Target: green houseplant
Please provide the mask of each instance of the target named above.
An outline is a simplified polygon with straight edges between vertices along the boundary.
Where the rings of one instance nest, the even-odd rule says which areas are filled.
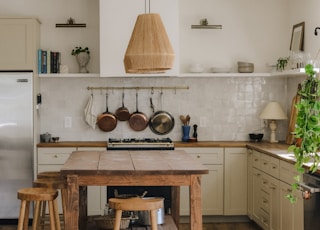
[[[296,182],[292,186],[294,192],[298,187],[298,183],[300,180],[300,175],[304,173],[305,170],[304,165],[306,163],[311,162],[311,167],[310,165],[309,171],[313,173],[316,171],[320,161],[319,154],[318,154],[320,146],[320,84],[315,71],[312,64],[307,64],[305,67],[305,71],[307,78],[301,83],[301,87],[299,87],[298,94],[300,97],[300,101],[296,105],[297,111],[297,118],[294,133],[296,140],[296,144],[292,145],[287,150],[294,153],[296,160],[295,168],[297,169],[298,174],[295,178]],[[296,198],[291,193],[287,196],[291,202],[295,202]]]

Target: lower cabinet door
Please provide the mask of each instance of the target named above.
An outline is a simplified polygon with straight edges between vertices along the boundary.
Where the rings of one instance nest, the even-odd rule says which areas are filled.
[[[223,165],[206,165],[209,170],[209,174],[203,175],[201,181],[202,203],[202,215],[223,215]],[[189,203],[189,187],[184,186],[181,187],[180,200],[180,216],[188,216],[190,212]]]

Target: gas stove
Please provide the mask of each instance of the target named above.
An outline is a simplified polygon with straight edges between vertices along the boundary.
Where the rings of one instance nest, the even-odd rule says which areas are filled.
[[[121,139],[109,138],[107,145],[107,150],[174,150],[174,145],[173,141],[169,138],[141,138],[143,139],[131,138]]]

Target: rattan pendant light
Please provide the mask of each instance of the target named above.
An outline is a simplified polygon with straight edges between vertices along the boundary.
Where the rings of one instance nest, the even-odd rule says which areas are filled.
[[[138,15],[125,55],[124,60],[124,65],[126,73],[142,74],[153,73],[162,73],[172,68],[174,61],[175,55],[161,18],[159,14],[150,13],[149,9],[149,13]],[[150,8],[150,2],[148,7]]]

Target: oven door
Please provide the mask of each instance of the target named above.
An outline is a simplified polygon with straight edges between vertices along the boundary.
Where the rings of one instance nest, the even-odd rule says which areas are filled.
[[[300,187],[302,191],[304,210],[304,230],[311,230],[320,229],[320,188],[319,184],[320,182],[320,177],[319,177],[315,175],[308,174],[304,174],[304,183],[300,183]]]

